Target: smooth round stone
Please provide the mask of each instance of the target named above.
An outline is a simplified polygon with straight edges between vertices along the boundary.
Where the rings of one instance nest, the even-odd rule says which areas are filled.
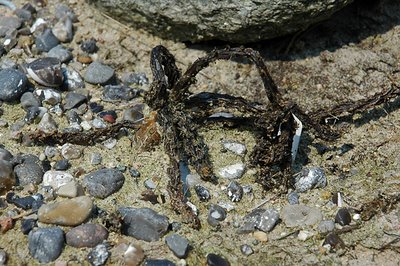
[[[22,23],[21,19],[17,17],[13,16],[1,16],[0,19],[0,37],[2,37],[6,36],[6,33],[10,31],[15,30],[21,27]]]
[[[26,75],[19,71],[15,69],[4,69],[0,71],[0,100],[7,102],[11,102],[19,100],[22,95],[29,88],[27,87],[28,81]]]
[[[89,83],[94,84],[105,84],[109,82],[114,76],[114,69],[97,61],[95,61],[90,64],[87,69],[84,76],[84,80]]]
[[[322,220],[318,226],[318,231],[323,234],[326,233],[334,231],[335,225],[334,221],[328,220],[324,220],[323,222]]]
[[[108,238],[108,230],[101,225],[97,224],[88,224],[83,224],[76,227],[70,230],[66,235],[66,243],[71,246],[78,248],[85,247],[94,247],[102,242]]]
[[[57,190],[62,186],[74,180],[74,177],[70,174],[66,172],[62,171],[56,171],[50,170],[45,173],[43,177],[43,186],[50,186],[55,190]]]
[[[40,100],[36,97],[35,96],[32,92],[26,92],[21,96],[20,101],[21,105],[25,110],[31,107],[40,107],[41,105]]]
[[[57,148],[50,146],[46,146],[45,150],[44,152],[47,158],[52,158],[60,154],[59,153],[59,152]]]
[[[57,39],[62,42],[71,42],[73,38],[73,23],[70,17],[68,16],[64,16],[56,23],[52,29],[52,32]]]
[[[43,33],[37,36],[35,42],[37,50],[41,52],[47,52],[59,44],[59,40],[57,38],[53,33],[51,29],[45,29]]]
[[[65,63],[71,60],[73,57],[72,53],[62,45],[58,45],[54,47],[47,53],[48,57],[53,57],[58,59],[61,63]]]
[[[76,159],[80,158],[82,154],[82,147],[68,143],[65,143],[61,148],[61,153],[64,158],[69,160]]]
[[[207,255],[207,265],[210,266],[230,266],[230,264],[227,260],[216,254],[211,253]]]
[[[42,118],[38,125],[38,129],[43,132],[46,133],[53,133],[57,131],[58,126],[55,121],[49,113],[45,113]]]
[[[0,195],[4,194],[9,190],[16,184],[16,179],[13,170],[13,166],[9,161],[1,160],[0,161]]]
[[[35,80],[39,84],[44,86],[53,87],[58,87],[62,85],[64,81],[64,77],[63,73],[61,69],[61,63],[59,59],[52,57],[46,57],[37,59],[27,65],[26,69],[31,78]]]
[[[244,174],[245,170],[245,165],[242,163],[238,163],[236,164],[230,165],[222,168],[218,171],[219,175],[224,178],[231,179],[239,179]]]
[[[313,225],[319,223],[322,219],[322,215],[321,211],[317,208],[303,205],[287,205],[282,209],[281,213],[281,217],[283,221],[287,227],[294,227],[298,226],[300,227]]]
[[[38,211],[38,217],[40,222],[52,224],[71,226],[79,225],[89,218],[92,212],[94,206],[92,200],[87,196],[82,196],[76,198],[70,199],[66,199],[58,202],[50,203],[41,206]]]
[[[225,209],[220,206],[215,204],[211,204],[210,208],[209,208],[207,220],[210,225],[215,227],[219,225],[219,222],[225,220],[226,216],[226,212]]]
[[[95,171],[84,177],[83,181],[83,185],[89,193],[91,195],[95,197],[103,199],[116,192],[123,186],[125,179],[124,175],[119,171],[115,169],[102,169]]]
[[[36,163],[32,162],[24,162],[24,163],[16,165],[14,168],[14,172],[16,176],[18,179],[19,184],[23,186],[30,184],[34,184],[38,185],[42,182],[44,173],[43,168],[42,166]]]
[[[2,160],[11,161],[14,157],[9,151],[3,148],[0,148],[0,160]]]
[[[147,241],[157,241],[168,231],[169,221],[168,217],[159,214],[153,210],[148,208],[137,208],[126,207],[118,209],[118,213],[122,216],[122,233],[125,235],[131,236],[137,239]]]
[[[65,97],[64,102],[64,108],[65,110],[69,110],[73,108],[78,106],[87,101],[87,97],[84,95],[79,93],[73,92],[68,92]]]
[[[57,195],[63,197],[73,198],[79,196],[84,195],[82,187],[77,183],[75,181],[71,181],[59,187],[59,188],[57,191]]]
[[[62,18],[66,16],[67,16],[74,22],[78,22],[78,19],[75,13],[68,5],[64,4],[57,4],[55,8],[55,17],[58,18]]]
[[[30,232],[28,237],[29,245],[29,252],[32,257],[36,259],[41,263],[48,263],[57,259],[60,255],[63,249],[64,245],[64,232],[60,228],[56,227],[51,227],[49,228],[39,228]]]
[[[125,110],[123,116],[123,120],[125,121],[129,121],[135,123],[137,123],[143,121],[144,117],[143,111],[144,107],[144,105],[142,104],[138,104],[134,106]]]

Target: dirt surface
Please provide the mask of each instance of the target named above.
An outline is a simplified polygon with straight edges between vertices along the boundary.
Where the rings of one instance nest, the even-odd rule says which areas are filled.
[[[359,1],[335,15],[330,21],[315,25],[303,32],[275,40],[248,45],[261,52],[273,78],[286,98],[298,103],[303,109],[312,110],[348,101],[361,99],[400,83],[400,3],[396,1]],[[286,195],[274,195],[254,183],[257,169],[249,169],[239,182],[243,185],[253,185],[253,194],[244,196],[243,200],[237,203],[231,203],[234,207],[219,230],[209,227],[206,220],[208,207],[211,203],[230,202],[220,187],[228,184],[222,179],[219,185],[205,184],[212,192],[212,200],[203,204],[193,195],[191,201],[198,207],[203,228],[196,231],[183,225],[179,232],[191,242],[192,249],[186,261],[187,265],[204,265],[207,253],[217,253],[228,259],[232,265],[400,265],[399,243],[385,244],[400,238],[400,211],[397,203],[391,211],[385,213],[379,212],[368,221],[352,221],[360,228],[341,235],[346,247],[329,253],[321,246],[324,239],[315,227],[304,227],[314,235],[305,241],[299,240],[295,233],[287,237],[281,237],[300,228],[286,228],[285,223],[279,223],[273,231],[268,234],[268,241],[256,243],[254,235],[238,235],[233,225],[260,203],[266,201],[263,207],[273,207],[279,210],[287,204]],[[382,194],[389,195],[398,195],[400,190],[400,98],[367,112],[350,117],[333,126],[342,130],[342,137],[332,143],[324,143],[308,132],[304,132],[298,157],[293,169],[298,170],[303,166],[319,166],[324,168],[328,177],[328,186],[323,189],[316,189],[300,195],[300,202],[305,205],[319,207],[325,219],[333,220],[338,208],[330,204],[331,193],[338,191],[343,193],[346,206],[357,209]],[[187,44],[164,40],[141,31],[133,30],[102,14],[81,0],[65,1],[78,15],[74,40],[65,46],[73,48],[74,58],[79,53],[79,41],[93,37],[98,41],[99,50],[96,57],[114,68],[118,76],[130,71],[143,72],[151,79],[149,60],[150,50],[156,45],[161,44],[167,47],[176,58],[179,69],[185,69],[197,58],[216,47],[222,48],[228,44],[218,43]],[[91,152],[102,153],[104,166],[111,167],[122,165],[137,167],[142,175],[137,182],[126,173],[127,180],[120,191],[104,200],[94,201],[98,206],[111,211],[117,206],[149,207],[169,217],[171,221],[180,221],[180,217],[170,207],[166,190],[168,159],[161,144],[152,150],[145,152],[127,137],[122,137],[111,151],[99,144],[85,148],[82,158],[71,161],[72,167],[68,171],[72,173],[81,166],[87,174],[96,168],[89,164]],[[259,101],[267,102],[260,79],[254,66],[245,61],[229,62],[224,61],[214,64],[200,73],[197,84],[192,87],[193,92],[208,91],[228,93]],[[245,143],[250,151],[256,142],[251,132],[215,127],[202,129],[202,133],[209,147],[215,169],[240,161],[239,157],[226,153],[221,153],[221,140],[233,140]],[[0,247],[9,254],[9,265],[33,265],[37,263],[28,254],[27,237],[20,233],[18,221],[15,228],[0,236]],[[147,258],[166,258],[177,263],[185,263],[175,257],[162,240],[149,243],[111,232],[109,239],[112,246],[122,241],[137,243],[144,249]],[[151,177],[158,182],[157,192],[167,195],[167,203],[154,205],[137,197],[144,190],[143,181]],[[9,138],[10,128],[0,128],[3,145],[14,154],[20,153],[31,153],[39,156],[44,151],[44,147],[26,147]],[[57,261],[67,261],[69,265],[87,265],[86,259],[89,249],[77,249],[67,246]],[[11,125],[23,118],[24,112],[20,106],[3,104],[4,115],[0,117]],[[320,155],[315,147],[317,143],[332,147],[350,143],[355,147],[343,154],[334,150]],[[100,89],[86,83],[94,101],[100,101]],[[239,246],[248,243],[254,250],[254,254],[246,256],[241,253]],[[22,64],[29,57],[25,55],[6,55]],[[127,106],[106,104],[106,108],[119,110],[135,103],[131,102]],[[119,260],[111,255],[107,265],[122,265]],[[82,73],[86,66],[72,61],[73,66]],[[59,1],[49,1],[48,9],[50,13]],[[23,127],[25,132],[35,129],[36,125]],[[0,12],[9,12],[1,5]]]

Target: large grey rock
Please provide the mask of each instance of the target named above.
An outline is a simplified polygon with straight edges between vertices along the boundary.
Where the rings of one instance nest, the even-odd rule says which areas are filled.
[[[312,24],[328,18],[337,11],[354,0],[259,0],[255,1],[245,0],[189,0],[185,1],[177,0],[154,0],[150,1],[134,0],[89,0],[99,8],[123,22],[129,23],[133,26],[146,29],[153,33],[169,38],[192,42],[216,39],[241,43],[246,43],[271,38],[301,30]]]

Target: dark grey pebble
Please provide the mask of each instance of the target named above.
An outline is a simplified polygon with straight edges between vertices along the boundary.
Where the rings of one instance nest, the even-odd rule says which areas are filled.
[[[82,120],[76,111],[77,110],[72,109],[71,110],[67,110],[65,113],[65,115],[67,119],[70,124],[75,123],[79,124],[83,121]]]
[[[29,22],[33,20],[33,13],[28,10],[21,8],[19,8],[14,11],[14,12],[18,17],[19,18],[24,22]]]
[[[208,201],[211,197],[211,195],[208,189],[200,185],[195,185],[194,189],[198,197],[201,201]]]
[[[10,151],[9,151],[4,148],[0,148],[0,160],[2,160],[11,161],[14,157]]]
[[[41,183],[43,179],[44,172],[42,166],[35,162],[32,162],[26,161],[21,164],[16,165],[14,168],[14,172],[18,180],[20,185],[25,186],[23,185],[33,184],[37,185]]]
[[[84,95],[79,93],[73,92],[68,92],[65,97],[64,102],[64,108],[65,110],[69,110],[73,108],[78,106],[87,101],[87,97]]]
[[[140,177],[140,173],[136,168],[130,167],[128,171],[129,171],[130,175],[135,178]]]
[[[216,254],[211,253],[207,255],[207,265],[210,266],[230,266],[230,264],[227,260]]]
[[[144,117],[143,111],[144,107],[144,105],[142,104],[138,104],[134,106],[125,110],[123,116],[123,120],[125,121],[129,121],[135,123],[137,123],[143,121]]]
[[[70,61],[73,57],[71,52],[63,46],[61,45],[57,45],[50,50],[47,55],[50,57],[52,57],[56,58],[62,62],[63,63]]]
[[[70,230],[66,235],[66,243],[71,246],[79,248],[84,247],[94,247],[99,244],[108,238],[108,230],[101,225],[97,224],[82,224]]]
[[[227,189],[227,194],[230,200],[234,202],[237,202],[241,200],[243,196],[243,187],[236,181],[231,181],[228,186]]]
[[[20,100],[21,106],[26,110],[31,107],[40,107],[41,105],[41,103],[39,99],[31,92],[26,92],[21,96]]]
[[[119,171],[115,169],[102,169],[95,171],[84,177],[83,182],[84,186],[91,196],[103,199],[116,192],[123,186],[125,179],[124,175]]]
[[[23,93],[27,91],[28,80],[25,74],[15,69],[4,69],[0,71],[0,100],[7,102],[11,102],[19,100]]]
[[[105,264],[107,260],[111,253],[108,250],[108,245],[106,244],[98,244],[95,248],[90,251],[87,257],[87,258],[89,262],[92,266],[101,266]]]
[[[94,84],[105,84],[110,82],[114,77],[114,69],[109,66],[108,66],[97,61],[94,61],[88,66],[86,71],[84,75],[84,80],[89,83]]]
[[[43,52],[47,52],[49,51],[60,43],[56,36],[53,33],[51,29],[45,29],[43,33],[37,36],[35,42],[37,50]]]
[[[63,72],[61,68],[61,63],[59,59],[52,57],[46,57],[40,58],[35,60],[27,65],[26,68],[27,72],[31,77],[33,79],[38,83],[44,86],[53,87],[60,87],[64,82],[64,77]]]
[[[28,124],[33,124],[31,123],[36,122],[40,121],[40,119],[39,115],[41,114],[41,109],[40,111],[39,107],[29,107],[26,111],[26,113],[24,117],[24,121]]]
[[[128,85],[131,84],[144,85],[149,83],[149,81],[145,73],[139,73],[127,72],[129,73],[124,73],[121,78],[121,80],[124,84]]]
[[[5,199],[1,198],[0,199],[0,210],[5,209],[9,206],[8,205]]]
[[[271,231],[279,221],[279,213],[276,209],[272,208],[266,209],[259,208],[254,210],[250,213],[245,216],[243,220],[243,225],[238,229],[238,233],[248,233],[253,232],[258,229],[262,231],[267,232]]]
[[[347,208],[343,208],[339,209],[335,217],[335,222],[343,226],[350,224],[351,220],[351,216],[350,213]]]
[[[189,241],[185,238],[177,234],[173,234],[168,236],[165,238],[165,241],[170,250],[179,258],[186,258],[188,254],[189,248]]]
[[[5,53],[6,55],[6,50],[3,44],[0,43],[0,57],[2,57]],[[1,66],[0,68],[1,70]]]
[[[176,264],[169,260],[165,259],[148,259],[142,264],[145,266],[176,266]]]
[[[288,201],[289,204],[292,205],[299,204],[299,196],[297,192],[295,191],[293,191],[289,193],[287,197]]]
[[[244,244],[240,246],[241,253],[247,256],[248,256],[254,253],[253,249],[251,248],[252,247],[246,244]]]
[[[32,205],[35,200],[32,196],[28,196],[20,198],[19,196],[15,195],[12,197],[9,195],[12,193],[8,193],[7,196],[7,202],[10,203],[14,204],[16,206],[25,210],[31,209],[32,207]]]
[[[148,241],[157,241],[168,231],[169,221],[168,217],[159,214],[153,210],[148,208],[134,208],[126,207],[124,208],[119,208],[118,211],[121,216],[123,220],[122,225],[122,234],[130,236],[137,238],[136,239]]]
[[[345,248],[345,244],[341,238],[340,237],[340,236],[334,233],[329,233],[326,237],[323,243],[323,245],[329,245],[334,249],[336,249]]]
[[[57,259],[61,253],[63,249],[64,245],[64,232],[58,227],[50,227],[48,228],[41,228],[34,230],[30,232],[28,237],[29,245],[29,252],[33,258],[37,259],[41,263],[48,263]]]
[[[64,4],[57,4],[55,8],[55,17],[58,18],[62,18],[66,16],[68,16],[74,22],[78,22],[78,19],[75,13],[74,12],[68,5]]]
[[[30,234],[29,233],[33,228],[37,226],[37,220],[35,219],[22,219],[21,222],[21,230],[24,235]]]
[[[0,37],[2,37],[6,36],[6,33],[17,29],[21,27],[22,23],[21,19],[17,17],[13,16],[1,16],[0,19]]]
[[[215,227],[219,225],[219,222],[225,220],[226,216],[226,212],[225,209],[220,206],[215,204],[211,204],[210,208],[209,208],[207,220],[210,225]]]
[[[91,102],[90,101],[89,106],[92,112],[97,113],[98,113],[104,110],[104,106],[99,104],[95,102]]]
[[[128,101],[132,99],[138,95],[139,91],[136,89],[127,86],[119,85],[107,85],[104,87],[103,94],[103,100],[108,101],[119,101],[123,100],[124,101]]]
[[[56,161],[56,163],[55,163],[53,168],[56,170],[60,170],[62,171],[67,170],[70,166],[69,160],[65,159],[60,160]]]
[[[327,179],[325,173],[323,169],[319,167],[314,167],[310,168],[306,168],[302,170],[300,174],[296,177],[295,183],[295,187],[298,192],[305,192],[313,188],[324,188],[327,184]]]
[[[87,53],[94,53],[98,51],[97,42],[94,38],[90,38],[92,39],[82,41],[81,45],[80,46],[81,50]]]

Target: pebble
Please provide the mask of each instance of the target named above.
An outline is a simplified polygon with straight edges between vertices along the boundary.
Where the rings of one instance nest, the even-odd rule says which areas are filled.
[[[207,255],[207,265],[210,266],[230,266],[230,263],[225,259],[221,257],[222,256],[215,254],[211,253]]]
[[[241,200],[243,196],[243,189],[241,185],[236,181],[231,181],[228,186],[227,189],[227,194],[229,198],[232,202],[237,202]]]
[[[91,173],[83,178],[83,185],[91,196],[103,199],[116,192],[123,186],[125,179],[124,175],[118,170],[109,168],[110,169],[101,169]]]
[[[348,225],[349,225],[351,221],[351,217],[350,213],[347,208],[340,208],[337,213],[335,217],[335,222],[343,226]]]
[[[107,85],[104,87],[103,94],[103,100],[108,101],[128,101],[134,98],[139,94],[138,90],[132,88],[127,86],[119,85]]]
[[[26,210],[31,209],[34,205],[36,210],[43,204],[43,196],[39,195],[33,196],[20,197],[16,195],[12,192],[11,192],[7,194],[6,199],[8,203],[11,203],[18,207],[23,209]]]
[[[80,126],[84,129],[82,130],[88,131],[92,128],[91,124],[87,121],[82,121],[80,124]]]
[[[302,170],[300,174],[296,177],[295,186],[296,190],[299,192],[305,192],[313,188],[324,188],[327,184],[327,179],[325,173],[323,169],[318,167],[315,167],[311,168],[306,168]]]
[[[58,59],[61,63],[65,63],[70,61],[73,57],[72,53],[62,45],[58,45],[54,47],[47,53],[48,57],[53,57]]]
[[[17,180],[16,179],[13,170],[13,165],[8,161],[4,160],[0,160],[0,195],[3,195],[15,185]]]
[[[135,178],[136,178],[140,177],[140,173],[136,168],[132,167],[130,167],[129,170],[130,175]]]
[[[39,228],[30,232],[28,237],[29,245],[29,252],[32,257],[36,259],[41,263],[48,263],[57,259],[60,255],[63,249],[64,245],[64,232],[60,228],[56,227],[51,227],[49,228]]]
[[[108,149],[113,149],[117,144],[117,139],[113,138],[108,138],[110,139],[105,140],[103,143],[104,146]]]
[[[92,153],[90,158],[90,162],[92,165],[96,165],[101,164],[102,160],[102,155],[99,153]]]
[[[200,185],[196,185],[194,188],[196,193],[198,197],[201,201],[208,201],[211,197],[211,195],[208,189]]]
[[[98,118],[94,118],[92,121],[92,124],[94,128],[101,129],[106,128],[107,126],[103,120]]]
[[[121,80],[124,84],[128,85],[131,84],[144,85],[149,83],[149,81],[145,74],[146,73],[139,73],[127,72],[129,73],[124,73],[121,78]]]
[[[189,241],[185,238],[177,234],[173,234],[166,237],[165,240],[166,243],[169,248],[174,254],[176,256],[179,258],[186,258],[188,254],[189,248]]]
[[[72,69],[66,68],[62,68],[63,74],[65,78],[64,79],[64,86],[67,90],[72,91],[77,90],[83,88],[85,88],[85,83],[82,78],[80,74],[76,71]]]
[[[165,259],[146,259],[144,263],[142,264],[145,266],[176,266],[176,264],[169,260]]]
[[[50,203],[44,205],[40,207],[38,211],[38,215],[39,221],[45,223],[61,225],[72,226],[78,225],[84,222],[91,214],[94,207],[91,199],[87,196],[83,196],[70,199],[66,199],[58,202]]]
[[[68,92],[65,97],[64,100],[64,108],[65,110],[69,110],[73,108],[77,107],[87,101],[87,97],[84,95],[79,93],[73,92]]]
[[[313,225],[319,223],[322,219],[322,215],[321,211],[317,208],[303,205],[286,205],[281,212],[281,217],[283,221],[287,227],[293,227],[300,226],[300,227]]]
[[[64,16],[68,16],[72,21],[73,22],[78,22],[78,19],[75,13],[74,12],[68,5],[64,4],[57,4],[55,8],[55,17],[58,18],[63,18]]]
[[[148,208],[137,208],[126,207],[117,209],[119,213],[122,217],[122,233],[125,235],[131,236],[139,240],[149,241],[157,241],[168,231],[169,221],[168,217],[159,214],[153,210]]]
[[[42,166],[35,162],[24,162],[21,164],[19,164],[14,167],[14,172],[17,178],[20,185],[24,186],[29,184],[33,184],[37,185],[41,183],[43,179],[44,172]]]
[[[311,232],[304,230],[300,230],[298,234],[297,238],[302,241],[305,241],[310,238],[313,234]]]
[[[225,149],[230,151],[240,156],[244,156],[246,154],[247,150],[246,146],[243,144],[238,142],[228,141],[223,141],[222,144],[224,148]]]
[[[335,229],[335,225],[334,221],[328,220],[324,220],[320,222],[318,226],[318,230],[321,234],[325,234],[326,233],[331,232]]]
[[[92,266],[101,266],[105,264],[107,260],[111,253],[108,250],[108,245],[106,244],[98,244],[95,248],[90,251],[87,257],[87,258],[89,262]]]
[[[84,195],[82,187],[76,182],[75,181],[71,181],[59,187],[59,188],[57,191],[57,195],[58,195],[62,197],[74,198],[78,196]]]
[[[82,147],[80,147],[80,146],[68,143],[65,143],[61,148],[61,153],[64,158],[69,160],[76,159],[80,158],[82,154]]]
[[[8,265],[6,264],[7,262],[7,253],[2,249],[0,249],[0,265]]]
[[[94,247],[102,242],[108,238],[108,230],[101,225],[88,223],[89,224],[83,224],[75,227],[67,232],[66,237],[66,243],[71,246],[78,248],[85,247]]]
[[[242,163],[238,163],[236,164],[230,165],[222,168],[218,170],[219,175],[224,178],[231,179],[237,179],[241,178],[245,171],[245,165]]]
[[[241,253],[244,255],[248,256],[254,253],[253,249],[251,248],[252,247],[246,244],[244,244],[240,246]]]
[[[59,40],[57,38],[53,33],[51,29],[45,29],[43,33],[36,36],[35,42],[37,50],[41,52],[47,52],[59,44]]]
[[[0,160],[2,160],[11,161],[14,157],[9,151],[5,149],[0,147]]]
[[[143,250],[139,245],[135,244],[130,244],[130,245],[123,243],[122,243],[118,245],[112,253],[118,257],[122,258],[124,265],[129,266],[139,266],[142,261],[143,261],[145,256]]]
[[[288,202],[290,205],[294,205],[299,204],[299,196],[297,192],[295,191],[293,191],[289,193],[287,197],[288,201]]]
[[[21,19],[17,17],[13,16],[1,16],[0,19],[0,37],[5,37],[8,31],[9,32],[15,30],[21,27],[22,23]]]
[[[90,110],[94,113],[98,113],[102,111],[103,111],[104,108],[105,107],[95,102],[90,102],[89,104]]]
[[[53,187],[49,186],[41,186],[38,190],[39,193],[42,194],[46,202],[50,201],[55,199],[55,193]]]
[[[335,233],[329,233],[326,237],[323,243],[323,246],[328,245],[330,245],[331,248],[336,249],[345,248],[345,244],[341,238]]]
[[[52,158],[60,154],[59,153],[59,152],[57,148],[50,146],[46,146],[45,150],[44,152],[47,158]]]
[[[37,226],[37,220],[35,219],[22,219],[21,222],[21,230],[24,235],[25,235],[29,234],[30,230],[31,232],[33,228]]]
[[[266,233],[262,231],[256,231],[253,233],[253,237],[255,238],[255,241],[259,241],[254,243],[262,242],[266,242],[268,241],[268,237],[267,233]]]
[[[4,234],[5,233],[10,230],[13,229],[14,225],[14,222],[12,218],[10,217],[17,215],[15,214],[19,214],[15,212],[8,212],[8,216],[11,216],[9,217],[1,218],[0,221],[0,233]]]
[[[125,110],[123,116],[123,120],[125,121],[129,121],[135,123],[137,123],[143,121],[144,117],[143,111],[144,107],[144,105],[142,104],[138,104],[134,106]]]
[[[82,51],[91,54],[89,53],[94,53],[98,51],[97,43],[95,39],[94,38],[90,38],[92,39],[82,41],[80,47]]]
[[[15,69],[4,69],[0,71],[0,100],[6,102],[13,102],[19,100],[23,93],[25,93],[28,88],[28,80],[25,74]]]
[[[280,217],[279,218],[279,213],[276,209],[272,208],[267,209],[259,208],[254,210],[243,218],[243,225],[238,229],[238,233],[247,233],[254,232],[256,229],[265,232],[270,232],[275,226],[278,222]]]
[[[20,103],[22,107],[26,110],[32,107],[36,107],[37,108],[41,106],[40,100],[36,97],[35,96],[32,92],[26,92],[21,96],[20,101]]]
[[[215,226],[214,227],[219,225],[219,222],[225,220],[226,216],[226,212],[225,209],[220,206],[215,204],[211,204],[208,213],[207,221],[211,226]]]
[[[45,113],[42,118],[38,125],[38,129],[42,132],[47,133],[53,133],[57,131],[58,126],[55,121],[49,113]]]
[[[62,186],[74,180],[74,177],[70,174],[64,171],[57,171],[51,170],[46,172],[45,171],[43,178],[43,186],[50,186],[55,190],[57,190]]]
[[[69,42],[71,42],[73,38],[73,24],[72,20],[69,16],[65,16],[60,18],[60,20],[56,23],[52,29],[52,32],[56,38],[60,41],[64,43]]]
[[[58,160],[54,165],[54,170],[59,171],[64,171],[66,170],[71,166],[68,160],[66,159],[61,159],[63,160]]]
[[[61,69],[61,63],[59,59],[52,57],[46,57],[37,59],[30,63],[26,67],[27,72],[31,78],[41,85],[51,87],[58,87],[62,85],[64,81],[64,77],[63,73]]]
[[[89,83],[94,84],[101,84],[99,85],[105,84],[111,81],[111,80],[114,76],[114,69],[97,61],[95,61],[90,64],[87,69],[84,76],[84,80]]]
[[[148,189],[155,190],[157,188],[157,184],[151,179],[146,179],[144,182],[144,186]]]

